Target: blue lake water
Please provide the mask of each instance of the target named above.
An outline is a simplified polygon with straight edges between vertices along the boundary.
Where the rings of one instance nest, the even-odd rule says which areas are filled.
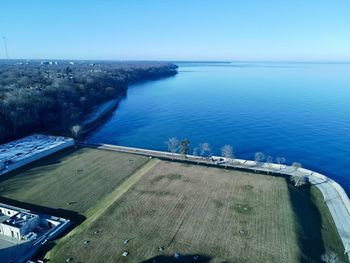
[[[290,63],[257,63],[205,64],[185,63],[179,65],[179,74],[171,78],[148,82],[130,87],[127,95],[107,122],[89,138],[90,142],[106,143],[160,150],[166,150],[165,142],[169,137],[189,138],[192,149],[202,142],[209,142],[215,154],[220,154],[220,148],[227,143],[233,145],[236,158],[254,159],[254,152],[261,151],[274,157],[284,156],[289,164],[295,161],[302,163],[303,167],[320,172],[336,180],[350,193],[350,64]]]

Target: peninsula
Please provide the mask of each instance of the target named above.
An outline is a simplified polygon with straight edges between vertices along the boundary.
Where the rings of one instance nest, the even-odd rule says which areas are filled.
[[[6,60],[0,62],[0,143],[15,139],[37,132],[50,132],[58,135],[69,134],[72,126],[83,122],[84,118],[90,116],[97,105],[113,100],[117,100],[125,96],[129,85],[139,82],[158,79],[171,76],[177,74],[177,66],[173,64],[160,62],[123,62],[89,61],[60,61]]]

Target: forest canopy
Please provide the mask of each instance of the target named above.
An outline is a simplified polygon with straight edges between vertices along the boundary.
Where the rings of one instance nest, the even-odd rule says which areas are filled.
[[[138,82],[157,79],[177,74],[177,66],[169,63],[129,62],[88,62],[48,61],[43,62],[35,61],[9,61],[0,63],[0,143],[36,132],[43,132],[50,130],[65,132],[90,112],[94,106],[109,100],[117,98],[126,94],[128,85]]]

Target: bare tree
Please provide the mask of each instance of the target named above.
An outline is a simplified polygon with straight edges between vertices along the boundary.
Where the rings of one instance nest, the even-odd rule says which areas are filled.
[[[327,263],[339,263],[343,262],[341,261],[336,253],[332,251],[328,251],[330,252],[327,252],[323,254],[322,253],[321,260]]]
[[[293,174],[291,177],[291,181],[295,183],[293,184],[297,187],[299,187],[306,184],[306,179],[304,175],[299,173],[297,174]]]
[[[273,157],[268,155],[266,158],[266,162],[268,170],[268,174],[269,173],[272,167],[272,165]]]
[[[199,149],[200,155],[203,159],[203,157],[210,158],[211,156],[211,148],[209,144],[210,143],[200,143],[199,145]]]
[[[78,138],[79,135],[82,128],[80,125],[74,125],[73,127],[72,125],[71,131],[74,138]]]
[[[292,167],[295,169],[293,170],[297,170],[302,167],[301,163],[297,162],[293,162],[292,165]]]
[[[261,166],[261,162],[265,159],[265,155],[261,152],[256,152],[255,155],[255,160],[256,166]]]
[[[200,150],[199,147],[195,147],[193,150],[192,155],[194,156],[198,156],[199,158],[200,154]],[[198,160],[197,159],[197,164],[199,164]]]
[[[199,147],[197,147],[193,149],[192,155],[195,156],[200,156],[200,152]]]
[[[276,157],[276,162],[280,165],[280,169],[282,169],[282,164],[285,163],[286,159],[283,157]]]
[[[233,149],[234,148],[230,145],[225,145],[221,148],[222,156],[226,158],[226,162],[231,163],[234,158]]]
[[[179,140],[175,137],[172,137],[171,139],[170,137],[166,143],[168,148],[168,151],[172,153],[172,155],[177,152],[179,144]]]
[[[187,138],[183,140],[180,145],[180,152],[186,159],[186,155],[188,154],[190,142]]]

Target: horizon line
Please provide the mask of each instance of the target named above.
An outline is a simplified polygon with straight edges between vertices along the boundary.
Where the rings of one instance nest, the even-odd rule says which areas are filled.
[[[346,64],[350,63],[350,60],[291,60],[287,59],[275,60],[254,60],[250,59],[244,60],[241,59],[237,60],[209,60],[177,59],[80,59],[58,58],[0,58],[0,61],[59,61],[94,61],[125,62],[160,62],[183,63],[327,63],[342,64]]]

